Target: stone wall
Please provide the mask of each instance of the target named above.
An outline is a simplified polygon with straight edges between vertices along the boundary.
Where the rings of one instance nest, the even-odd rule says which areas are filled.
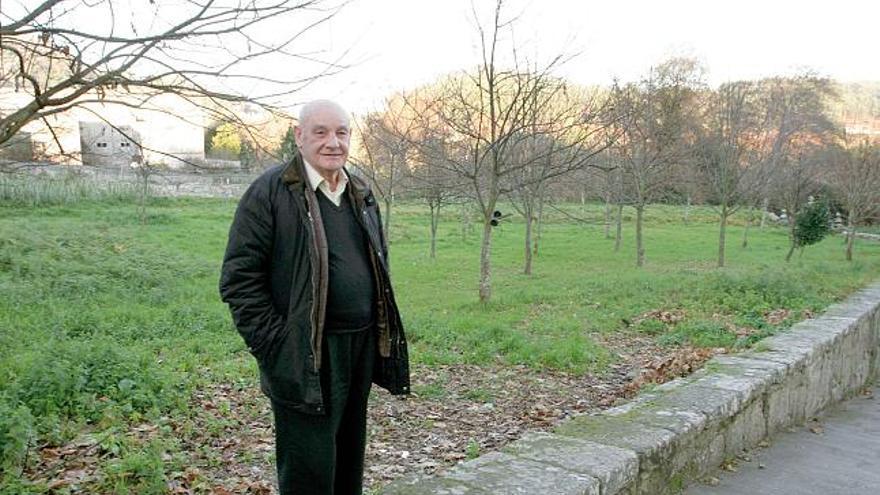
[[[831,307],[819,317],[799,323],[786,332],[758,343],[752,351],[712,358],[699,373],[660,386],[625,405],[595,414],[576,417],[561,424],[554,433],[531,433],[505,449],[456,466],[441,477],[405,479],[392,484],[380,493],[387,495],[434,494],[476,495],[481,494],[625,495],[679,493],[686,481],[711,473],[718,465],[785,427],[803,422],[833,404],[851,397],[880,375],[880,284],[876,284]]]
[[[168,170],[158,171],[148,177],[150,191],[151,195],[176,197],[183,196],[233,198],[239,198],[261,172],[260,170],[246,172],[235,168],[221,169],[223,168],[201,170]],[[26,164],[20,164],[19,175],[33,181],[50,180],[74,180],[93,183],[98,187],[113,185],[139,186],[142,178],[138,176],[137,171],[128,165],[111,166],[62,165],[31,162]],[[211,165],[217,166],[229,164],[217,162]]]

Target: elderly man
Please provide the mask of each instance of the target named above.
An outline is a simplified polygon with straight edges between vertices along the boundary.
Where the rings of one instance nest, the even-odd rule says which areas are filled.
[[[279,491],[283,494],[362,494],[367,403],[372,381],[396,395],[409,393],[408,355],[403,329],[389,279],[384,238],[377,203],[367,184],[344,169],[351,139],[348,114],[336,103],[322,99],[303,106],[295,132],[298,151],[289,163],[267,170],[242,195],[231,227],[220,280],[220,295],[229,305],[235,325],[259,365],[262,390],[270,399],[274,415]]]

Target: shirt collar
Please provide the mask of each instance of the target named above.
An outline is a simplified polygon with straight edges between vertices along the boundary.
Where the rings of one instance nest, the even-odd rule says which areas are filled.
[[[306,166],[305,167],[309,183],[313,191],[317,191],[321,184],[326,181],[308,161],[303,160]],[[347,184],[349,180],[347,173],[343,168],[340,172],[339,184],[337,186],[337,192]],[[327,186],[329,191],[329,185]]]

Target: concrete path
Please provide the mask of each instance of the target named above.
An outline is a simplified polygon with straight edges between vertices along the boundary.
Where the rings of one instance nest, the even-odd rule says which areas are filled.
[[[686,495],[880,495],[880,386],[875,386],[872,395],[861,395],[835,408],[825,416],[774,438],[768,448],[757,449],[749,454],[749,460],[737,462],[734,472],[722,471],[714,476],[721,482],[715,486],[696,484],[688,488]]]

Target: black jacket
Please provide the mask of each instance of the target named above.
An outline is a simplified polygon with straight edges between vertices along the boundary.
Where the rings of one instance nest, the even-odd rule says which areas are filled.
[[[328,277],[327,245],[316,195],[309,185],[301,156],[297,154],[288,164],[270,169],[257,178],[241,198],[231,227],[220,279],[220,295],[230,308],[236,327],[259,364],[262,390],[272,399],[306,413],[325,414],[319,377]],[[378,349],[373,381],[393,394],[409,394],[408,354],[403,328],[388,274],[386,245],[377,203],[368,185],[360,178],[350,174],[346,190],[356,214],[370,241],[370,256],[377,285]]]

